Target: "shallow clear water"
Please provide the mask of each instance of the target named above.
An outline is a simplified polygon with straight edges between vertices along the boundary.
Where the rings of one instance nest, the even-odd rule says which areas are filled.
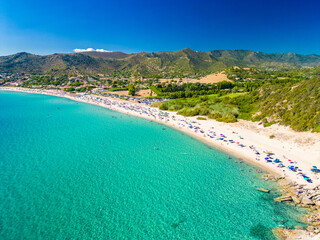
[[[79,103],[66,99],[48,96],[0,91],[0,239],[7,239],[161,239],[273,239],[270,229],[279,225],[273,219],[288,219],[287,226],[296,225],[296,219],[302,215],[301,210],[286,205],[272,202],[274,196],[256,191],[254,187],[274,188],[273,183],[261,181],[260,176],[252,167],[244,163],[236,163],[225,154],[179,132],[159,124],[87,104]]]

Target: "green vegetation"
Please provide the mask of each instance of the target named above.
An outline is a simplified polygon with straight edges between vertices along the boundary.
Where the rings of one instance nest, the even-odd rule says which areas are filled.
[[[305,79],[309,79],[314,78],[320,75],[320,67],[308,68],[304,68],[284,69],[280,71],[272,71],[264,69],[250,68],[248,69],[236,67],[230,67],[226,69],[226,73],[229,79],[233,80],[237,82],[253,81],[269,81],[275,84],[291,82],[298,82]]]
[[[135,94],[135,88],[133,84],[129,84],[128,87],[128,94],[132,96],[136,95]]]
[[[187,83],[180,85],[179,85],[175,83],[171,83],[166,85],[162,84],[158,84],[157,87],[152,86],[151,90],[157,93],[158,96],[160,96],[172,99],[179,98],[187,98],[202,95],[208,95],[212,94],[219,93],[223,90],[229,90],[239,85],[240,86],[245,85],[241,83],[234,83],[225,81],[214,84],[209,84],[191,83]]]
[[[162,92],[158,90],[155,86],[150,86],[149,89],[153,92],[159,97],[162,96]]]
[[[70,86],[74,86],[75,87],[83,85],[83,82],[79,81],[78,81],[71,83]]]
[[[207,120],[207,118],[203,117],[197,117],[197,120]]]
[[[312,130],[316,132],[320,132],[320,78],[315,79],[305,80],[295,84],[288,84],[284,86],[276,86],[272,85],[261,88],[260,93],[260,104],[259,113],[254,117],[267,123],[278,122],[290,126],[293,130],[303,131]]]
[[[233,83],[224,87],[218,87],[218,84],[209,86],[201,85],[201,87],[197,85],[193,86],[194,90],[189,98],[188,90],[191,86],[183,85],[179,87],[167,85],[164,89],[159,87],[162,93],[168,96],[174,96],[171,91],[175,91],[185,97],[153,104],[163,110],[176,111],[180,114],[186,116],[192,116],[201,115],[224,122],[234,122],[238,119],[242,119],[256,121],[260,121],[267,127],[273,124],[278,123],[290,126],[293,129],[299,131],[309,131],[320,132],[320,67],[306,70],[302,69],[292,77],[292,72],[287,72],[287,77],[276,82],[274,79],[264,78],[264,80],[255,80],[242,83]],[[303,79],[295,76],[308,72],[312,79],[307,76]],[[215,94],[207,95],[205,94],[215,92]],[[278,72],[273,75],[280,75]],[[256,74],[256,69],[253,74]]]
[[[153,106],[157,106],[163,110],[176,111],[180,114],[186,116],[194,116],[198,115],[207,116],[212,119],[225,122],[235,122],[237,118],[250,119],[253,112],[254,112],[255,108],[252,99],[250,102],[249,96],[241,93],[233,93],[220,96],[217,94],[205,96],[200,96],[183,99],[179,99],[157,103],[154,103]]]
[[[124,88],[112,87],[114,88],[110,88],[109,91],[123,91],[128,90],[128,88]]]
[[[84,87],[78,88],[70,87],[65,90],[68,92],[89,92],[95,87],[93,86],[86,86],[88,87]]]

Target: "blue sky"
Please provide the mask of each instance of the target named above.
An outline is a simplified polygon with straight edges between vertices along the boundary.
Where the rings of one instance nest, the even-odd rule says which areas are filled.
[[[290,0],[243,0],[213,0],[209,1],[199,0],[192,1],[186,0],[118,0],[114,1],[82,0],[75,1],[69,0],[42,1],[38,0],[0,0],[0,55],[6,55],[23,51],[38,54],[48,54],[66,52],[72,52],[76,48],[86,48],[105,49],[113,51],[136,52],[144,51],[151,52],[170,50],[174,51],[188,47],[195,50],[205,51],[219,49],[246,49],[265,52],[294,52],[304,54],[320,54],[320,0]]]

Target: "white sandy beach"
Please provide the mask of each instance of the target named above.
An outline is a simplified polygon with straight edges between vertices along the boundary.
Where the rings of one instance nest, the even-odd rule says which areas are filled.
[[[264,169],[283,176],[292,181],[305,186],[306,189],[315,187],[320,185],[320,179],[318,175],[310,170],[315,166],[320,167],[320,134],[307,132],[296,132],[287,127],[276,125],[265,128],[257,123],[241,120],[235,123],[224,123],[213,120],[197,120],[196,117],[186,117],[178,115],[174,112],[163,111],[143,104],[134,103],[118,99],[90,95],[70,94],[62,91],[50,90],[40,90],[21,88],[0,87],[0,90],[17,91],[49,95],[63,97],[82,102],[98,105],[106,108],[159,122],[167,125],[184,132],[228,153],[234,156],[248,161]],[[302,173],[311,178],[312,183],[307,182],[301,174]],[[290,170],[287,166],[292,166],[299,167],[297,171]],[[280,159],[279,164],[273,161],[276,159]],[[276,137],[270,139],[271,134]],[[270,157],[268,162],[264,158]],[[280,162],[284,167],[279,167]],[[272,155],[268,155],[271,151]]]

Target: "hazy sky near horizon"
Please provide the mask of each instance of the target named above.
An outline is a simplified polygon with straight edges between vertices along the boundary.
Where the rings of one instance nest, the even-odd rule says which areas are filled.
[[[58,0],[54,1],[36,0],[0,0],[0,55],[6,55],[24,51],[37,54],[47,54],[67,52],[71,52],[75,49],[85,49],[89,48],[128,52],[128,53],[141,51],[152,52],[170,50],[179,50],[187,47],[196,50],[205,51],[219,49],[245,49],[266,52],[294,52],[304,54],[320,54],[320,0],[209,0],[117,0],[113,1],[105,0]]]

